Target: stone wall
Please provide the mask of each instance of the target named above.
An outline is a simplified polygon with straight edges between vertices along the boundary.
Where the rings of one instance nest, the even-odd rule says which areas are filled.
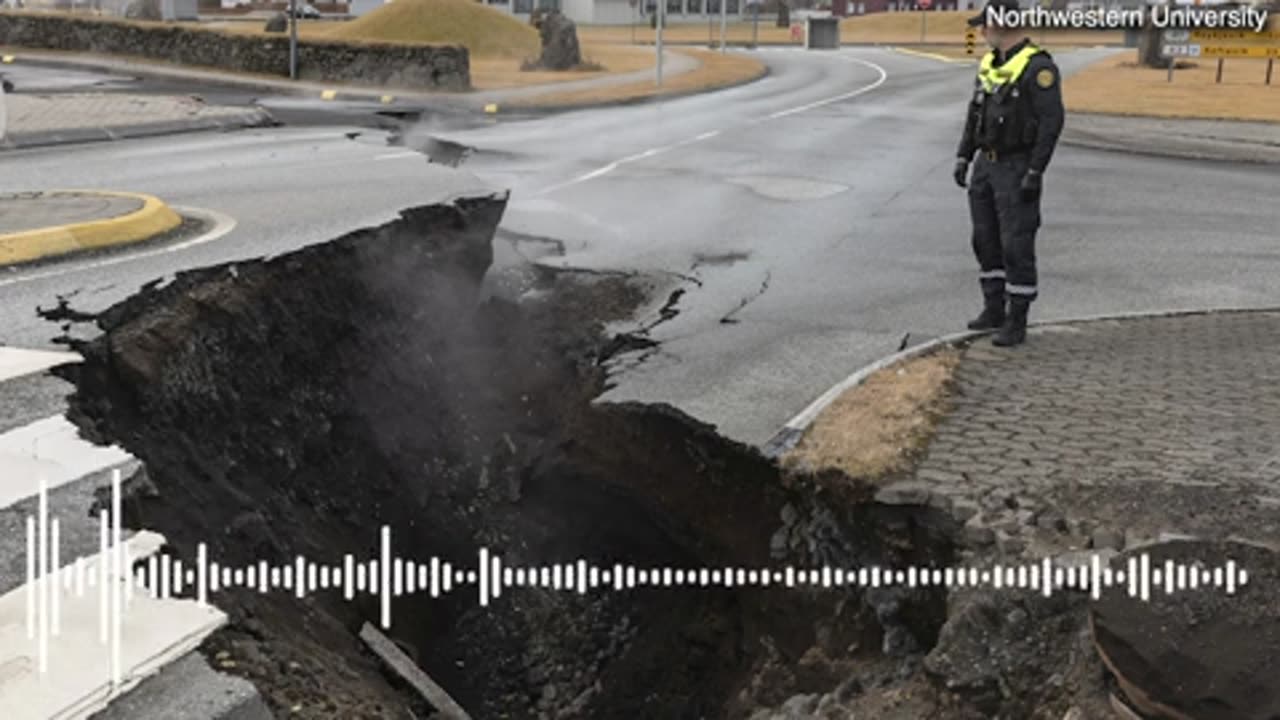
[[[168,24],[71,17],[21,12],[0,12],[0,45],[141,57],[186,65],[288,77],[289,67],[289,41],[287,36],[241,35]],[[469,57],[466,47],[375,44],[362,45],[299,39],[298,70],[301,79],[423,90],[470,90]]]

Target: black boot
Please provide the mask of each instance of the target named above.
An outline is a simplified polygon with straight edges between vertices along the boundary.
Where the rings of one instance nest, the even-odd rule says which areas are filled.
[[[1003,325],[993,339],[993,344],[1000,347],[1006,347],[1018,345],[1025,341],[1026,333],[1027,317],[1030,303],[1027,299],[1015,298],[1011,299],[1008,316]]]
[[[1004,293],[986,295],[984,308],[978,317],[967,324],[968,329],[976,331],[997,329],[1003,325],[1006,318]]]

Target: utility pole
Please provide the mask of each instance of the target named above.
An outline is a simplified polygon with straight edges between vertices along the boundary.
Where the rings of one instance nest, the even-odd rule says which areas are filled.
[[[720,34],[720,48],[722,53],[726,52],[726,40],[727,18],[727,4],[728,0],[719,0],[721,13]]]
[[[290,0],[289,4],[290,22],[290,41],[289,64],[289,75],[291,80],[297,80],[297,61],[298,47],[297,24],[298,19],[297,0]]]
[[[759,18],[761,6],[761,0],[754,0],[753,5],[754,10],[753,17],[753,29],[752,50],[758,47],[758,34]]]
[[[663,35],[665,20],[665,11],[667,0],[657,0],[656,44],[656,53],[657,57],[656,68],[656,83],[658,87],[662,87],[663,73]]]

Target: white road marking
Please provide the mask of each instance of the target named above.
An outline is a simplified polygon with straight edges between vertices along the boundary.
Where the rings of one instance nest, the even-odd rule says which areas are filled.
[[[400,152],[379,155],[372,158],[376,161],[399,159],[414,158],[425,159],[424,155],[416,151],[402,151]]]
[[[0,347],[0,382],[44,371],[54,366],[81,361],[81,356],[76,353],[26,349],[11,347]]]
[[[4,508],[39,494],[39,482],[42,474],[50,490],[82,478],[88,475],[121,465],[132,460],[132,456],[118,446],[104,447],[95,445],[80,437],[76,427],[62,416],[58,415],[0,434],[0,508]]]
[[[54,277],[103,268],[150,257],[158,256],[182,251],[218,240],[231,232],[238,224],[234,218],[216,211],[192,208],[174,207],[179,214],[205,218],[215,224],[209,232],[183,242],[141,252],[109,257],[88,263],[63,266],[40,272],[20,275],[16,277],[0,280],[0,288]]]
[[[878,72],[880,77],[873,83],[869,85],[850,92],[828,98],[801,106],[773,113],[768,118],[776,119],[818,108],[837,102],[853,98],[880,87],[887,80],[888,75],[884,68],[874,63],[856,58],[843,56],[845,61],[867,66]]]
[[[718,136],[723,131],[713,130],[694,137],[665,146],[654,148],[617,160],[597,169],[567,181],[550,186],[532,194],[536,196],[542,196],[607,175],[622,165],[651,157],[677,148],[686,146]],[[880,66],[872,62],[848,56],[839,56],[844,61],[867,66],[876,71],[879,75],[876,81],[853,91],[844,93],[800,106],[774,112],[766,117],[748,121],[748,125],[786,117],[856,97],[880,87],[888,78],[888,73]]]

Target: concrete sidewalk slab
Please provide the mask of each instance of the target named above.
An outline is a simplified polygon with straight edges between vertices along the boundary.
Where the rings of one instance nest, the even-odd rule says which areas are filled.
[[[69,93],[45,95],[7,95],[7,130],[0,147],[15,148],[149,136],[203,130],[220,130],[271,125],[275,122],[268,111],[259,107],[221,107],[208,105],[197,98],[188,96],[162,96],[103,93]]]
[[[180,658],[169,664],[145,661],[134,665],[136,672],[128,673],[134,681],[146,677],[136,688],[116,698],[93,717],[99,720],[263,720],[272,717],[252,683],[213,670],[197,651],[182,653],[183,645],[170,641],[151,644],[152,649],[164,644],[163,658]],[[101,456],[97,462],[81,467],[81,478],[48,490],[48,515],[61,521],[60,560],[64,567],[79,557],[89,558],[100,549],[98,519],[90,514],[99,489],[109,484],[111,468],[121,466],[128,477],[138,465],[126,455],[123,465],[118,464],[119,457]],[[26,496],[14,502],[0,498],[0,596],[21,591],[25,578],[25,518],[39,512],[38,499],[24,491],[9,494]],[[159,621],[143,607],[134,607],[123,638],[131,649],[123,655],[138,657],[138,641],[146,639],[133,633],[140,627],[150,636],[162,632],[171,635],[181,626]],[[56,675],[68,674],[67,662],[82,662],[97,657],[106,659],[108,649],[99,645],[96,633],[80,650],[62,646],[50,658],[50,670]],[[10,429],[0,436],[0,444],[23,449],[31,445],[20,440],[43,434],[33,429],[67,423],[61,416],[53,416],[24,428]],[[99,449],[76,437],[68,437],[60,450],[41,445],[48,455],[56,452],[63,463],[72,455],[87,457]],[[21,691],[11,676],[0,673],[0,707],[19,707],[6,701]],[[37,375],[0,382],[0,389],[29,384],[45,375]],[[0,644],[9,653],[28,649],[25,631],[10,645]],[[49,700],[57,683],[44,684],[39,695],[41,702]],[[77,622],[69,614],[64,619],[64,633],[68,633]],[[15,478],[0,469],[6,485],[1,494]],[[11,422],[8,412],[0,422],[0,428]],[[98,702],[107,699],[99,687]],[[184,645],[189,648],[194,638],[187,638]],[[18,666],[29,668],[29,664],[19,660]],[[162,603],[168,614],[171,603]],[[0,625],[9,627],[8,617]]]
[[[95,191],[53,191],[0,195],[0,266],[25,263],[87,250],[92,250],[139,242],[157,237],[180,226],[183,219],[159,199],[149,195]]]

